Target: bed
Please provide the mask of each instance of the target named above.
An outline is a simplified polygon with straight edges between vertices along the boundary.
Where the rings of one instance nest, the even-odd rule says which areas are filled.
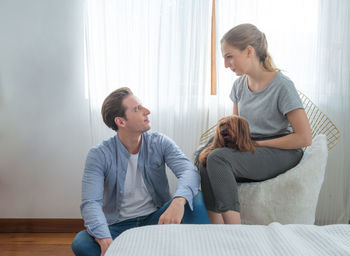
[[[107,251],[106,256],[128,256],[141,255],[148,256],[189,255],[193,256],[226,255],[264,255],[269,256],[276,255],[280,256],[295,255],[319,256],[326,255],[350,255],[350,225],[342,224],[323,226],[294,224],[284,225],[275,222],[266,226],[261,225],[158,225],[141,227],[128,230],[115,239]]]

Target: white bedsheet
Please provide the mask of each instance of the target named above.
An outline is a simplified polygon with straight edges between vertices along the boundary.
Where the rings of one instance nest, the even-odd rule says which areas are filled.
[[[311,256],[336,255],[350,255],[350,225],[343,224],[323,226],[290,224],[291,225],[282,225],[278,223],[272,223],[268,226],[258,225],[160,225],[142,227],[128,230],[119,236],[111,245],[105,256],[132,256],[136,255],[153,256],[162,256],[175,255],[180,256],[189,255],[193,256],[226,255],[263,255],[270,256],[274,255],[283,256],[292,255],[290,256],[303,255]]]

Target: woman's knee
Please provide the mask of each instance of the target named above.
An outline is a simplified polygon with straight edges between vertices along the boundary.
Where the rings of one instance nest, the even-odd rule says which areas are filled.
[[[209,153],[207,160],[207,165],[208,167],[208,163],[217,162],[227,162],[228,158],[229,159],[235,158],[236,153],[235,150],[228,148],[217,148]]]
[[[213,173],[221,172],[226,173],[232,173],[232,168],[233,170],[235,165],[236,159],[240,157],[236,154],[234,150],[227,148],[219,148],[214,150],[208,155],[207,162],[207,172],[209,176]]]
[[[208,154],[207,161],[212,160],[214,160],[221,159],[223,155],[223,152],[225,152],[225,148],[218,148],[213,150]]]

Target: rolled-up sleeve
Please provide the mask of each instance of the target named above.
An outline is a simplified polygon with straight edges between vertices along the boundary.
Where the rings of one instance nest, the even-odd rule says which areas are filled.
[[[187,201],[189,205],[191,210],[193,210],[193,199],[198,192],[200,181],[200,176],[193,164],[189,160],[175,143],[169,138],[163,135],[162,140],[162,150],[163,148],[165,162],[175,175],[178,179],[177,185],[175,193],[173,197],[184,197]]]
[[[102,209],[103,202],[104,184],[104,174],[106,162],[103,152],[95,148],[94,148],[89,151],[86,161],[82,182],[82,202],[80,207],[82,216],[84,220],[85,226],[89,234],[96,238],[110,238],[111,236],[105,216]]]

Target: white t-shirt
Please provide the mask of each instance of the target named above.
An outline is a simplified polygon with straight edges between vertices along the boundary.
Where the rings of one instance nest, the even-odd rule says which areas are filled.
[[[124,187],[123,195],[120,212],[120,221],[133,218],[147,215],[157,210],[149,193],[144,183],[142,175],[138,167],[138,154],[131,154],[128,161],[128,165]]]

